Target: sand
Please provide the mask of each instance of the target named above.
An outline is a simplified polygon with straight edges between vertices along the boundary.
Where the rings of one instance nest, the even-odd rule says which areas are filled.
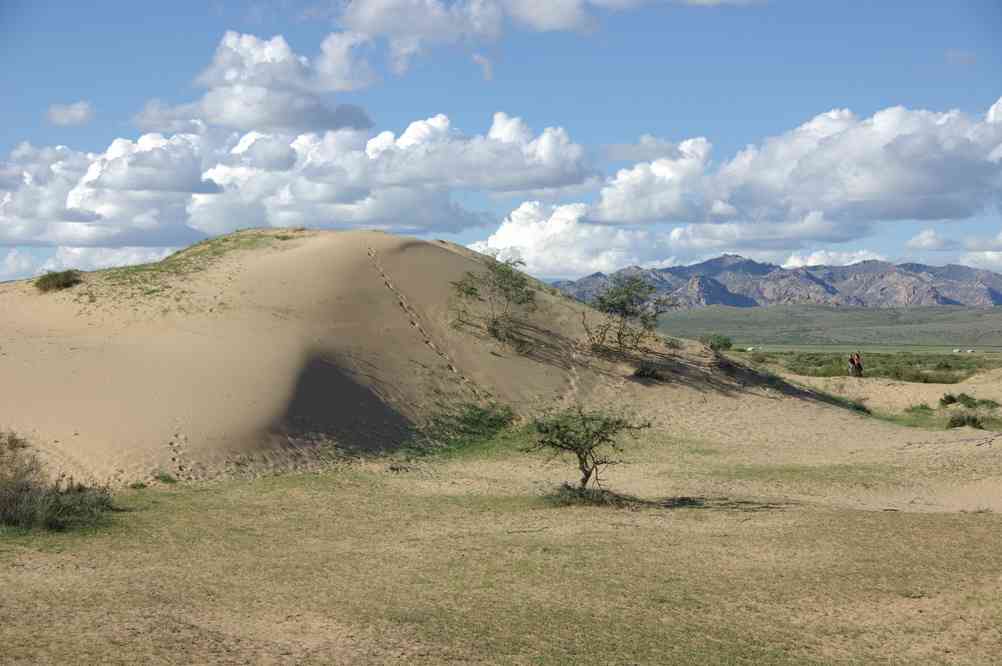
[[[102,273],[85,274],[85,283],[60,293],[40,294],[29,282],[0,283],[0,425],[26,435],[56,470],[80,478],[118,484],[151,479],[161,471],[182,479],[208,479],[254,471],[293,469],[321,462],[325,442],[347,451],[388,451],[408,439],[412,427],[439,404],[491,399],[511,405],[523,416],[576,403],[632,412],[674,437],[728,449],[741,464],[810,466],[871,465],[906,470],[902,483],[847,494],[835,486],[828,495],[797,498],[865,508],[913,511],[1002,510],[1002,448],[977,431],[926,432],[862,417],[824,402],[807,392],[784,392],[725,366],[701,344],[687,343],[679,350],[662,350],[663,382],[638,381],[628,361],[594,357],[585,345],[580,319],[584,306],[548,291],[539,291],[539,309],[522,332],[536,342],[520,354],[473,327],[454,325],[450,282],[479,267],[474,253],[449,243],[422,241],[375,232],[243,232],[236,239],[256,242],[213,257],[196,270],[161,276],[152,284],[121,286]],[[853,378],[847,392],[890,407],[933,401],[946,390],[963,390],[1002,401],[995,373],[949,388]],[[643,475],[632,474],[636,492],[647,492]]]

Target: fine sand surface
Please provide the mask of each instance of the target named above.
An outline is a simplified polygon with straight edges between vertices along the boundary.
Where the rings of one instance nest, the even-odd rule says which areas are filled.
[[[632,378],[633,364],[587,353],[580,321],[583,305],[540,290],[539,307],[521,333],[534,342],[519,354],[471,326],[455,326],[450,308],[451,282],[480,266],[471,252],[445,242],[426,242],[375,232],[251,232],[230,236],[230,242],[254,240],[254,246],[221,253],[198,270],[127,289],[97,273],[85,275],[85,283],[64,292],[42,295],[27,281],[0,285],[0,424],[28,436],[56,469],[75,476],[123,484],[166,472],[182,479],[215,478],[252,470],[309,467],[321,441],[349,450],[387,451],[407,438],[411,426],[439,404],[490,398],[514,406],[523,416],[574,402],[630,411],[668,433],[729,450],[734,465],[871,465],[898,472],[895,482],[847,493],[836,487],[828,494],[808,493],[812,501],[913,511],[1002,510],[1002,447],[981,431],[926,432],[859,416],[806,391],[771,386],[750,372],[722,366],[706,348],[694,343],[660,354],[662,382],[646,382]],[[849,379],[870,404],[906,405],[939,397],[942,387]],[[993,375],[968,380],[977,397],[1002,398]],[[797,498],[795,486],[783,492]]]

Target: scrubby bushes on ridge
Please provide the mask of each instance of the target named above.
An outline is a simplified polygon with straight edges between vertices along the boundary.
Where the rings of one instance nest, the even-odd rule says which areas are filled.
[[[722,351],[731,349],[733,342],[730,337],[718,334],[711,334],[700,337],[699,341],[708,347],[713,351]]]
[[[66,289],[74,286],[82,282],[82,275],[80,271],[72,269],[58,272],[48,272],[35,280],[34,284],[42,293],[46,292]]]

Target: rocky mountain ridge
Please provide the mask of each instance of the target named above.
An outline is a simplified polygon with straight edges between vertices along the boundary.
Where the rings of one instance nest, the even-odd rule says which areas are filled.
[[[562,280],[553,283],[555,287],[580,300],[588,302],[610,285],[614,276],[638,276],[654,286],[656,297],[669,296],[680,307],[687,308],[720,305],[751,307],[781,304],[805,304],[851,307],[883,308],[957,305],[992,307],[1002,304],[1002,274],[961,265],[933,266],[916,263],[893,264],[889,262],[870,260],[846,266],[817,265],[789,269],[731,254],[690,265],[653,269],[632,266],[610,274],[595,273],[574,281]]]

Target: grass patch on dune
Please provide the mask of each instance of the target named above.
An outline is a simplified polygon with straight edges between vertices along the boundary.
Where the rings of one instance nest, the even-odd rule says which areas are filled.
[[[911,405],[898,414],[878,413],[876,417],[904,426],[935,430],[949,429],[961,427],[971,427],[977,429],[1002,431],[1002,419],[997,412],[999,405],[996,401],[987,399],[978,399],[965,393],[957,395],[946,393],[939,401],[937,409],[926,403]]]
[[[231,253],[280,246],[282,241],[294,239],[299,232],[291,233],[287,230],[250,229],[208,239],[178,251],[157,262],[100,270],[93,273],[98,279],[115,288],[131,290],[137,296],[168,295],[171,281],[206,269],[221,258]]]
[[[34,285],[39,291],[45,293],[53,291],[59,291],[67,289],[77,285],[83,281],[81,271],[72,269],[58,272],[48,272],[34,280]]]
[[[514,428],[516,416],[511,407],[491,402],[485,403],[467,402],[454,405],[440,404],[437,409],[418,430],[414,439],[403,453],[408,456],[431,456],[443,458],[462,456],[485,456],[514,448],[517,443],[526,441],[523,429]]]
[[[0,431],[0,534],[6,529],[27,530],[35,529],[60,530],[69,528],[90,527],[101,523],[106,513],[115,510],[108,488],[92,487],[66,479],[50,480],[39,457],[33,452],[25,439],[10,431]]]

